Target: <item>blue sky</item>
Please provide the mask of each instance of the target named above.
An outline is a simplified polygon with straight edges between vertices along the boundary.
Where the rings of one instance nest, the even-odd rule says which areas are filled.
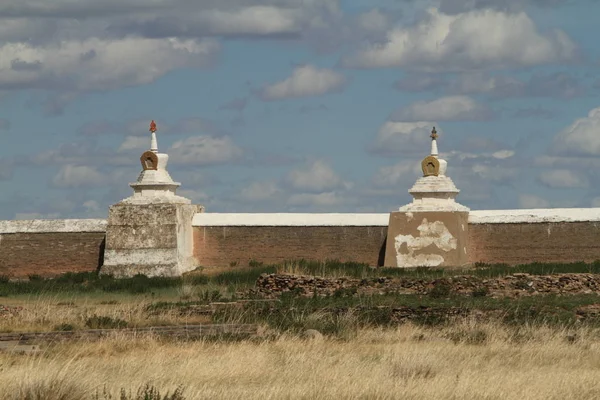
[[[412,200],[407,192],[419,175],[419,162],[428,152],[429,133],[434,124],[440,133],[439,148],[449,163],[448,173],[461,191],[458,200],[473,209],[573,207],[600,206],[599,178],[595,171],[600,165],[600,47],[594,37],[600,2],[589,0],[381,0],[375,1],[285,0],[3,0],[0,9],[0,219],[106,217],[109,206],[130,195],[129,183],[136,179],[140,169],[139,155],[149,147],[148,123],[157,120],[159,149],[170,154],[169,172],[182,185],[178,193],[206,206],[208,212],[389,212]]]

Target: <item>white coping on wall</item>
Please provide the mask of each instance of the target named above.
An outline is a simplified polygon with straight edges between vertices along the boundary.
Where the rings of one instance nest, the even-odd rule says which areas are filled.
[[[390,213],[353,214],[349,213],[338,214],[332,213],[316,214],[302,213],[197,213],[193,219],[193,226],[388,226]],[[469,211],[469,224],[517,223],[596,222],[600,222],[600,208],[560,208],[555,209],[490,210]]]
[[[372,214],[362,213],[358,214],[346,213],[342,214],[336,213],[326,213],[322,214],[306,213],[199,213],[194,216],[193,221],[193,226],[387,226],[389,222],[389,213],[381,214]]]
[[[106,232],[107,219],[65,219],[63,220],[20,220],[0,221],[0,234],[29,233],[59,233],[80,232],[84,233],[99,232]]]
[[[386,227],[389,222],[389,213],[325,213],[321,214],[301,213],[196,213],[193,219],[193,226],[376,226]],[[560,208],[555,209],[501,210],[485,210],[471,211],[469,215],[469,224],[518,223],[546,223],[569,222],[600,222],[600,208]],[[105,232],[107,223],[106,219],[66,219],[62,220],[20,220],[0,221],[0,234],[23,233]]]
[[[471,211],[469,215],[469,223],[476,224],[501,223],[540,223],[573,222],[600,222],[600,208],[556,208],[554,209],[530,209],[508,210],[489,210]]]

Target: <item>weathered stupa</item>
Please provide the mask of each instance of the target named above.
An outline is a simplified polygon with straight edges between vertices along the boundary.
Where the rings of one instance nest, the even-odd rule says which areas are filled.
[[[196,267],[193,255],[193,242],[192,221],[194,214],[205,210],[202,206],[192,205],[190,200],[175,193],[180,183],[174,182],[167,170],[168,155],[158,152],[156,123],[152,121],[150,125],[151,139],[150,150],[144,152],[140,158],[142,169],[136,182],[129,184],[134,191],[133,195],[110,207],[106,237],[104,263],[101,269],[101,274],[110,274],[116,277],[127,277],[139,274],[150,276],[178,276]]]
[[[469,209],[455,201],[459,191],[447,174],[447,162],[439,157],[437,142],[438,135],[434,127],[431,136],[431,154],[423,159],[421,163],[423,174],[408,192],[414,197],[411,203],[390,214],[386,247],[385,266],[406,268],[411,267],[464,266],[467,262],[468,219]]]

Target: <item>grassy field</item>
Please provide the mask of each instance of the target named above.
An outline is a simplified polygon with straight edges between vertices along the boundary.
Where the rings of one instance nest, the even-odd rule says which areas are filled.
[[[482,266],[469,270],[374,270],[362,264],[330,262],[321,264],[303,261],[276,266],[261,266],[209,276],[199,272],[177,279],[135,277],[121,280],[89,274],[69,274],[50,280],[32,276],[28,282],[17,282],[0,277],[0,303],[7,311],[0,315],[0,332],[53,331],[209,323],[250,323],[264,325],[267,335],[250,340],[214,339],[199,341],[176,341],[149,336],[132,338],[119,333],[98,342],[42,345],[41,354],[27,355],[0,353],[0,399],[120,399],[159,400],[284,398],[521,399],[600,399],[600,316],[582,320],[575,312],[581,307],[600,304],[600,297],[594,293],[565,296],[534,296],[515,299],[490,297],[485,295],[406,295],[394,294],[358,296],[343,292],[329,297],[300,298],[289,292],[273,302],[249,302],[235,308],[222,303],[237,302],[262,273],[282,272],[337,277],[405,276],[425,279],[471,273],[483,277],[501,276],[516,272],[539,274],[574,272],[598,273],[600,263],[559,265],[535,264],[513,268],[502,265]],[[402,308],[433,311],[399,324],[394,310]],[[221,305],[213,314],[197,313],[198,307],[219,301]],[[306,329],[315,329],[324,334],[324,339],[305,340]]]
[[[175,343],[146,338],[129,339],[117,337],[100,342],[52,346],[39,356],[0,355],[0,399],[43,399],[47,400],[122,399],[335,399],[594,399],[600,398],[600,332],[584,328],[570,330],[542,327],[509,328],[499,325],[476,325],[466,323],[447,327],[429,328],[405,325],[392,329],[361,330],[350,340],[327,338],[323,340],[304,340],[285,334],[273,339],[260,341]],[[162,392],[162,397],[136,396],[137,391],[149,383]],[[182,389],[181,397],[165,396],[178,388]]]

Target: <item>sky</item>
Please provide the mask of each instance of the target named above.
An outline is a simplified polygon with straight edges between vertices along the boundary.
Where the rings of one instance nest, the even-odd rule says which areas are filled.
[[[411,201],[408,191],[420,174],[420,161],[429,154],[430,132],[436,126],[441,156],[448,161],[448,174],[461,191],[457,200],[474,210],[600,206],[600,69],[600,44],[596,41],[599,0],[43,0],[1,0],[0,13],[0,219],[71,218],[106,218],[109,206],[127,197],[141,169],[139,157],[150,145],[149,122],[157,121],[159,150],[169,154],[169,173],[181,186],[177,193],[205,206],[208,212],[390,212]]]

